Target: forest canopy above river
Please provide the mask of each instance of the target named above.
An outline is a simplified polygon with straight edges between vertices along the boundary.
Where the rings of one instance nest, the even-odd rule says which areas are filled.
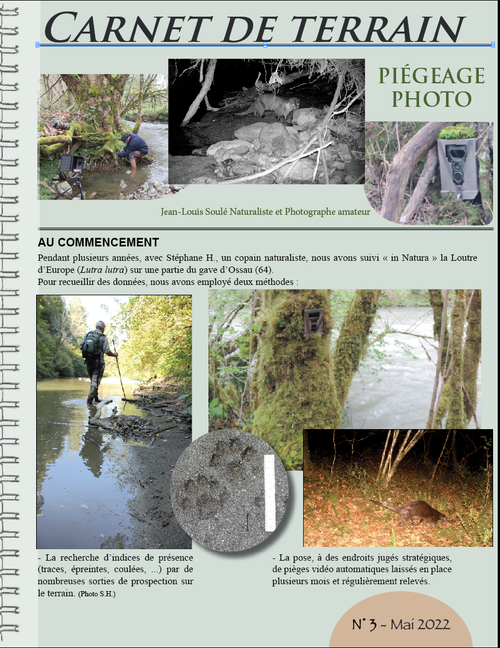
[[[122,375],[132,380],[145,380],[155,377],[171,377],[190,385],[192,361],[191,355],[192,333],[192,298],[187,295],[166,295],[162,296],[134,296],[122,299],[118,303],[117,313],[106,321],[106,335],[112,349],[115,339]],[[86,298],[39,295],[37,299],[37,378],[86,376],[87,373],[79,346],[84,335],[95,328],[96,321],[89,321],[89,316],[85,307]],[[117,373],[115,361],[106,363],[109,374]],[[107,308],[112,305],[109,297]]]

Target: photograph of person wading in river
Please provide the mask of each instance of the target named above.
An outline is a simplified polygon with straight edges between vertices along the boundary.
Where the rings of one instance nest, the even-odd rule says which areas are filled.
[[[136,161],[142,159],[142,157],[148,153],[148,146],[144,140],[139,136],[133,133],[125,133],[120,140],[126,143],[126,147],[117,153],[118,157],[128,157],[131,164],[131,171],[135,172],[137,168]]]
[[[99,320],[96,324],[96,329],[87,333],[80,344],[80,348],[85,361],[89,377],[91,381],[91,388],[87,400],[87,404],[92,405],[94,401],[99,403],[98,390],[105,368],[104,354],[113,357],[118,357],[118,352],[111,350],[106,336],[104,335],[105,325],[103,321]]]

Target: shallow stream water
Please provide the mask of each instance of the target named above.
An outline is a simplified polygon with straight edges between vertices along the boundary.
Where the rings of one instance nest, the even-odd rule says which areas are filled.
[[[164,124],[158,124],[142,123],[138,134],[145,140],[149,148],[149,154],[152,160],[151,164],[138,163],[136,173],[130,173],[130,165],[126,165],[122,171],[116,173],[107,171],[84,174],[82,182],[86,200],[119,200],[139,189],[146,182],[152,182],[156,180],[162,183],[168,179],[168,126]],[[131,128],[134,124],[129,124]]]
[[[90,409],[86,402],[89,390],[89,380],[77,379],[40,380],[37,384],[37,548],[66,549],[126,548],[133,545],[133,523],[127,507],[128,501],[135,496],[139,485],[134,476],[134,458],[131,450],[134,443],[108,433],[103,433],[88,425]],[[145,414],[132,404],[121,400],[123,394],[119,383],[105,381],[101,383],[99,398],[114,401],[104,407],[103,417],[110,415],[115,405],[120,413],[139,415]],[[130,385],[125,385],[126,396],[131,397]]]

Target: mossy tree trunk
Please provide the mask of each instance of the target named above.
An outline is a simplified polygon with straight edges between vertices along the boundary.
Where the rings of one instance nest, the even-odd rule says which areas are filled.
[[[263,309],[259,319],[260,328],[259,335],[258,362],[253,379],[253,390],[256,397],[257,408],[255,412],[252,432],[267,441],[277,452],[288,470],[299,469],[302,465],[303,429],[330,429],[340,427],[342,409],[337,400],[331,350],[332,318],[330,312],[330,292],[326,290],[272,290],[263,292]],[[324,310],[323,334],[304,335],[303,310],[320,308]]]
[[[429,300],[433,313],[434,322],[433,329],[434,338],[439,341],[441,337],[443,306],[443,294],[441,289],[429,289]],[[446,327],[444,333],[444,338],[441,361],[441,374],[445,373],[446,363],[446,356],[448,351],[449,337],[448,330]]]
[[[441,290],[436,290],[430,289],[428,292],[431,306],[433,310],[434,324],[433,328],[434,336],[439,342],[434,384],[427,425],[428,429],[434,429],[437,414],[436,407],[436,402],[438,402],[438,391],[443,389],[443,385],[447,372],[447,363],[449,347],[449,338],[447,324],[447,314],[449,290],[444,289],[444,297]]]
[[[44,137],[40,137],[38,140],[40,156],[46,158],[50,158],[68,148],[73,142],[73,137],[81,132],[81,128],[79,124],[71,124],[70,129],[63,134]]]
[[[453,309],[451,317],[451,364],[449,381],[449,412],[447,422],[447,427],[461,429],[467,428],[467,421],[465,413],[463,389],[462,390],[463,378],[463,362],[464,348],[463,339],[466,316],[466,305],[465,290],[457,290]]]
[[[330,291],[313,290],[263,291],[263,308],[260,319],[258,362],[252,385],[256,408],[252,432],[265,439],[279,454],[287,469],[295,469],[302,465],[303,429],[337,429],[341,427],[341,415],[353,378],[368,344],[368,336],[375,317],[380,290],[357,290],[344,318],[334,355],[331,351],[331,334],[332,324]],[[323,334],[304,335],[304,309],[324,309],[324,323]]]
[[[443,370],[444,382],[436,418],[436,427],[442,427],[443,419],[448,415],[446,426],[449,428],[466,429],[471,420],[475,415],[477,404],[477,378],[481,352],[481,290],[457,290],[454,305],[451,316],[451,331],[447,367]],[[466,323],[468,328],[464,342],[464,333]]]
[[[481,290],[473,290],[466,293],[466,298],[468,298],[467,319],[467,333],[464,348],[463,373],[465,415],[468,423],[475,414],[477,403],[477,377],[481,354]]]
[[[360,361],[368,345],[368,338],[376,314],[377,306],[381,290],[357,290],[353,299],[350,304],[342,325],[339,337],[336,344],[333,358],[337,397],[341,408],[345,405],[351,384]]]
[[[484,212],[487,223],[491,222],[493,214],[493,202],[491,174],[491,167],[492,161],[490,152],[493,147],[493,141],[492,124],[486,124],[485,128],[478,136],[478,146],[477,157],[479,165],[479,182],[481,194],[481,199]]]
[[[248,401],[251,408],[253,404],[252,381],[252,374],[255,363],[255,357],[257,352],[259,340],[259,336],[254,324],[257,319],[261,306],[261,291],[257,290],[252,290],[252,300],[251,313],[249,325],[249,334],[250,338],[247,379],[248,385],[250,386]]]
[[[88,125],[92,125],[96,131],[109,133],[121,130],[120,113],[120,106],[126,82],[130,75],[124,74],[63,74],[61,76],[74,99],[77,107],[81,109]]]

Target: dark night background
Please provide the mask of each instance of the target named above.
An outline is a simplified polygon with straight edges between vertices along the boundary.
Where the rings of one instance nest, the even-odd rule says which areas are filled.
[[[169,61],[169,147],[171,156],[189,154],[196,145],[186,135],[189,128],[202,120],[204,116],[220,119],[245,108],[241,107],[229,108],[225,111],[208,113],[203,100],[187,129],[181,129],[180,125],[186,114],[189,107],[200,91],[201,87],[199,68],[199,62],[191,59],[176,59]],[[281,74],[297,72],[298,68],[287,66],[286,61],[280,62],[274,59],[259,60],[225,59],[218,59],[212,84],[208,93],[208,99],[211,106],[215,108],[220,107],[221,102],[226,99],[235,99],[244,88],[249,89],[254,87],[257,79],[263,83],[267,83],[273,73],[277,71]],[[316,69],[311,68],[310,76],[302,76],[284,86],[278,94],[283,97],[299,97],[301,108],[314,107],[321,109],[332,102],[336,86],[331,67],[322,74]],[[358,59],[352,61],[358,77],[364,78],[364,60]],[[349,93],[349,79],[347,77],[345,87],[341,93],[340,99]],[[364,118],[364,105],[360,100],[359,104]],[[308,63],[304,62],[304,71],[308,71]],[[200,142],[208,146],[212,141]],[[204,73],[208,70],[205,64]]]
[[[483,470],[486,460],[486,450],[485,437],[491,442],[492,438],[492,430],[457,430],[455,434],[446,430],[434,430],[428,432],[418,441],[401,462],[400,469],[407,467],[417,468],[429,462],[433,464],[437,462],[443,450],[443,446],[448,438],[441,462],[447,470],[459,466],[466,468],[472,472]],[[308,434],[311,457],[316,464],[331,463],[334,458],[344,464],[349,463],[380,462],[387,437],[387,430],[364,430],[350,431],[336,430],[335,435],[335,447],[332,441],[333,430],[309,430]],[[402,429],[398,438],[395,454],[407,431]],[[491,457],[491,447],[489,451]]]

